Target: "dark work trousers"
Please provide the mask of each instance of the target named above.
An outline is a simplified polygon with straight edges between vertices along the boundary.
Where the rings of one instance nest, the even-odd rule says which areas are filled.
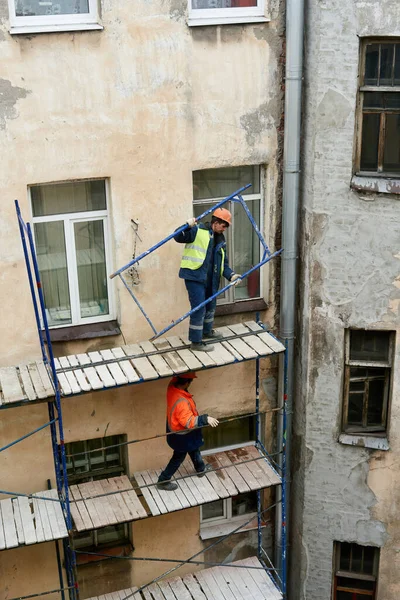
[[[213,327],[216,303],[216,299],[215,299],[190,315],[189,333],[189,340],[194,343],[200,343],[203,337],[210,333]],[[196,307],[213,294],[209,286],[205,283],[189,280],[185,280],[186,290],[187,288],[190,304],[192,309]]]
[[[166,467],[161,473],[158,479],[159,482],[170,480],[175,473],[183,462],[188,453],[195,468],[196,472],[202,472],[205,468],[205,464],[201,456],[200,449],[189,451],[190,452],[174,450],[173,455],[171,459]]]

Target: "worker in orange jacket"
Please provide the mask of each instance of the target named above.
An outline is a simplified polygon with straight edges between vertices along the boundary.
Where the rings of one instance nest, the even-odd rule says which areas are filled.
[[[219,424],[218,420],[205,414],[199,415],[194,399],[188,390],[196,374],[191,371],[172,378],[167,390],[167,433],[177,432],[167,436],[167,443],[174,450],[173,455],[167,466],[160,474],[157,485],[160,489],[171,491],[177,489],[178,485],[170,481],[188,453],[199,477],[204,476],[206,472],[212,469],[210,465],[206,465],[203,460],[199,449],[204,443],[202,432],[198,427],[209,425],[215,428]]]

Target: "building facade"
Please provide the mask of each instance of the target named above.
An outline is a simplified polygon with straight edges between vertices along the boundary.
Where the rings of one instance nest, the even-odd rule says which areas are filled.
[[[24,217],[32,224],[54,350],[57,357],[98,352],[150,339],[152,332],[120,281],[108,275],[220,199],[249,182],[253,184],[244,199],[272,250],[279,244],[282,93],[283,2],[260,0],[226,3],[179,0],[142,0],[133,3],[97,1],[59,3],[12,0],[0,3],[0,45],[2,53],[0,72],[0,130],[2,195],[0,257],[2,277],[0,292],[2,310],[0,364],[2,369],[41,360],[14,202],[17,197]],[[125,447],[116,445],[129,440],[153,436],[164,431],[166,378],[134,387],[128,386],[62,399],[68,476],[72,485],[164,466],[171,453],[163,438]],[[252,494],[137,522],[102,528],[75,536],[75,548],[125,556],[186,557],[202,549],[207,542],[256,511]],[[182,248],[170,242],[125,276],[159,330],[189,309],[183,281],[177,278]],[[59,588],[54,542],[49,542],[0,552],[0,598],[4,600]],[[246,362],[201,373],[193,388],[200,410],[221,418],[254,412],[254,363]],[[0,454],[2,489],[29,494],[55,486],[50,432],[43,430]],[[227,291],[217,308],[220,325],[254,320],[256,310],[274,331],[277,325],[277,266],[272,261],[260,274]],[[81,599],[143,584],[167,569],[167,564],[97,559],[88,554],[77,561]],[[49,420],[46,403],[10,407],[0,413],[0,443],[3,447]],[[247,221],[237,209],[228,240],[228,254],[234,269],[242,273],[260,260],[260,250]],[[257,531],[240,532],[207,554],[209,562],[254,555]],[[254,440],[254,423],[249,417],[207,439],[207,449],[220,448]],[[273,358],[261,364],[261,409],[275,407],[277,363]],[[270,415],[262,422],[266,446],[273,450],[273,420]],[[273,534],[272,520],[265,519],[264,537],[270,546]],[[171,333],[186,334],[186,321]],[[194,571],[192,564],[180,572]]]
[[[293,444],[292,599],[315,600],[369,598],[392,600],[399,597],[399,487],[398,483],[399,433],[399,248],[400,215],[398,199],[398,180],[400,169],[399,101],[400,97],[400,10],[397,1],[307,2],[306,16],[305,80],[302,171],[301,257],[297,385]]]

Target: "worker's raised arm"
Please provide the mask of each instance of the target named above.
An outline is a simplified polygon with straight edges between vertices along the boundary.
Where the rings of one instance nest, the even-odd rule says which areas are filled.
[[[193,218],[188,219],[186,223],[189,227],[189,228],[181,232],[174,237],[175,241],[179,243],[192,243],[196,236],[198,229],[195,218],[191,217]]]

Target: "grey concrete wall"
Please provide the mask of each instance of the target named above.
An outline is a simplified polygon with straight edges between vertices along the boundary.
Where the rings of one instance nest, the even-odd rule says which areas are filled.
[[[378,600],[397,600],[400,594],[398,546],[400,533],[398,512],[400,500],[397,463],[400,457],[399,423],[400,393],[398,372],[399,346],[397,341],[390,423],[390,450],[386,452],[338,444],[343,386],[344,330],[353,327],[395,330],[400,333],[399,291],[400,257],[400,196],[359,193],[351,190],[359,52],[359,36],[400,36],[400,4],[395,0],[358,0],[308,0],[306,8],[306,72],[304,106],[303,166],[299,295],[299,322],[294,429],[291,600],[327,600],[331,597],[333,547],[336,540],[381,547]]]

